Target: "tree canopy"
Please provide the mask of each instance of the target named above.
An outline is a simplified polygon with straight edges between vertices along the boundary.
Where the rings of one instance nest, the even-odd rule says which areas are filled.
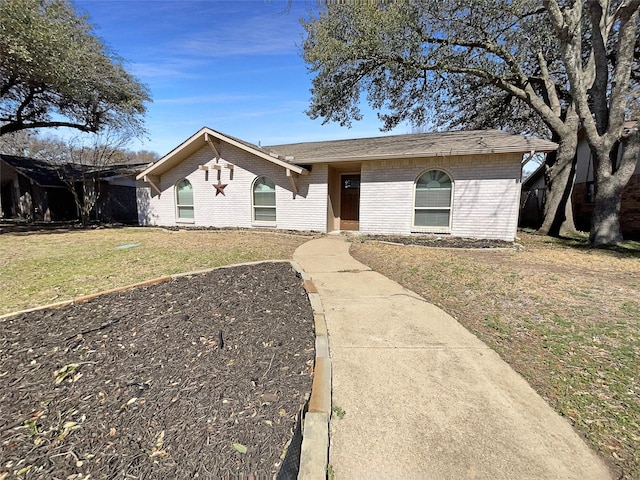
[[[93,28],[87,17],[79,15],[67,0],[1,0],[0,5],[0,135],[26,129],[46,127],[70,127],[86,132],[97,132],[108,126],[139,133],[144,132],[142,118],[146,110],[145,102],[150,101],[147,88],[125,70],[122,59],[109,50],[102,40],[93,34]]]
[[[611,118],[616,122],[602,127],[611,132],[607,139],[621,140],[623,116],[618,113],[631,111],[638,92],[637,78],[627,73],[637,71],[637,54],[627,48],[629,40],[637,45],[638,0],[625,2],[600,0],[558,2],[525,0],[493,0],[463,1],[414,0],[405,2],[347,3],[328,3],[318,16],[302,23],[307,33],[303,46],[303,55],[313,76],[312,97],[308,115],[346,125],[361,118],[360,104],[366,91],[366,101],[377,111],[385,130],[404,122],[415,125],[434,124],[442,128],[497,128],[549,136],[559,144],[558,152],[546,163],[547,199],[542,233],[560,234],[574,229],[570,201],[573,182],[578,130],[593,113],[585,105],[600,105],[618,112]],[[572,9],[578,13],[560,25],[558,17]],[[580,69],[568,61],[567,42],[572,42],[571,58],[579,60]],[[603,13],[595,21],[594,12],[599,9]],[[602,72],[603,68],[611,72],[607,77]]]
[[[385,129],[390,129],[404,121],[420,126],[435,117],[440,126],[456,128],[479,124],[476,115],[484,114],[484,128],[495,126],[523,131],[541,131],[540,125],[522,121],[530,117],[531,102],[540,107],[546,95],[542,67],[552,75],[557,71],[559,55],[556,45],[550,40],[551,24],[543,18],[539,2],[526,1],[507,1],[451,2],[421,1],[358,5],[330,5],[319,17],[303,24],[308,34],[304,44],[304,57],[314,75],[310,116],[347,125],[360,118],[359,104],[361,93],[367,91],[367,100],[379,113]],[[555,84],[553,101],[560,106],[568,106],[565,80]],[[546,121],[553,122],[554,115],[549,104]]]

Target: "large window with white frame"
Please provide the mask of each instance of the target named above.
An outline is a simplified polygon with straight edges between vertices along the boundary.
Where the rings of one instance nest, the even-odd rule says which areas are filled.
[[[175,188],[176,220],[180,222],[194,222],[194,211],[193,188],[190,182],[186,179],[182,179],[176,183]]]
[[[414,215],[414,230],[421,231],[446,232],[450,231],[451,223],[452,200],[453,184],[451,177],[445,172],[440,170],[429,170],[420,175],[417,180],[415,186]]]
[[[269,177],[261,176],[254,181],[252,189],[253,217],[253,222],[260,224],[276,224],[276,196],[275,183]]]

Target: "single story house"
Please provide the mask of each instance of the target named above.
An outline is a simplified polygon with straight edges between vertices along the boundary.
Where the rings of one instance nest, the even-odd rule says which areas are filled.
[[[52,165],[43,161],[30,158],[0,154],[0,214],[1,218],[22,219],[40,221],[59,221],[77,218],[75,203],[72,194],[58,175]]]
[[[138,223],[136,184],[135,176],[149,164],[134,164],[109,165],[98,169],[84,165],[72,164],[56,165],[43,160],[0,154],[0,218],[21,219],[32,221],[66,221],[79,219],[79,214],[68,182],[73,181],[78,192],[83,192],[82,179],[86,176],[97,176],[100,193],[91,217],[105,222]]]
[[[594,155],[581,131],[576,154],[576,168],[574,185],[571,197],[575,224],[577,229],[581,231],[590,231],[595,197],[594,164]],[[544,177],[545,165],[541,164],[523,183],[522,188],[521,217],[520,222],[522,226],[537,228],[542,224],[546,182]],[[640,239],[640,158],[639,158],[633,175],[623,191],[621,202],[620,217],[620,224],[624,239]],[[617,144],[613,152],[619,162],[623,152]],[[632,128],[636,122],[626,122],[624,128]]]
[[[493,130],[444,132],[267,146],[258,146],[205,127],[141,173],[136,177],[146,185],[138,190],[139,220],[141,224],[164,226],[261,227],[325,232],[353,230],[366,234],[404,235],[416,233],[429,233],[468,237],[513,240],[516,234],[520,195],[521,164],[524,154],[554,151],[556,143]]]

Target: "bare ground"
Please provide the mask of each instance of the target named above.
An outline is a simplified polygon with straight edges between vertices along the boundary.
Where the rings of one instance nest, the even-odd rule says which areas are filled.
[[[314,352],[313,317],[305,291],[289,263],[272,263],[218,270],[157,285],[109,295],[61,309],[31,312],[0,323],[0,479],[173,478],[271,478],[279,471],[299,413],[310,390]]]

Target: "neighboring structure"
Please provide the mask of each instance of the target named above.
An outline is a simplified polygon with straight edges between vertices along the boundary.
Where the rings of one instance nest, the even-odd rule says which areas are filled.
[[[575,183],[572,194],[572,204],[576,228],[581,231],[590,231],[595,195],[594,170],[594,156],[585,138],[581,135],[577,150]],[[523,182],[522,191],[520,226],[526,227],[537,228],[542,224],[542,216],[545,190],[544,163]],[[639,159],[634,173],[624,190],[621,201],[620,222],[622,232],[624,239],[640,239],[640,159]],[[617,148],[617,160],[621,159],[622,149]],[[625,126],[633,126],[636,122],[628,122]]]
[[[0,154],[0,217],[36,221],[62,221],[75,220],[79,218],[73,195],[59,174],[59,167],[41,160]],[[106,222],[137,223],[136,184],[135,177],[146,165],[111,165],[101,170],[99,183],[100,195],[92,216]],[[82,169],[89,168],[79,165],[67,164],[66,174],[77,178],[77,187],[81,192]]]
[[[522,227],[537,229],[542,225],[544,217],[543,213],[544,209],[546,181],[544,176],[545,166],[544,162],[528,176],[524,180],[522,184],[522,194],[520,202],[520,209],[519,226]]]
[[[557,144],[493,130],[420,134],[259,147],[205,127],[136,177],[147,184],[138,190],[140,224],[170,226],[258,227],[327,232],[339,230],[357,230],[366,234],[408,235],[414,233],[433,233],[469,237],[513,240],[516,234],[520,193],[521,160],[525,153],[554,151]]]
[[[52,166],[44,161],[21,157],[0,154],[0,213],[3,218],[21,219],[37,221],[61,221],[77,218],[76,208],[72,194],[61,180]]]

